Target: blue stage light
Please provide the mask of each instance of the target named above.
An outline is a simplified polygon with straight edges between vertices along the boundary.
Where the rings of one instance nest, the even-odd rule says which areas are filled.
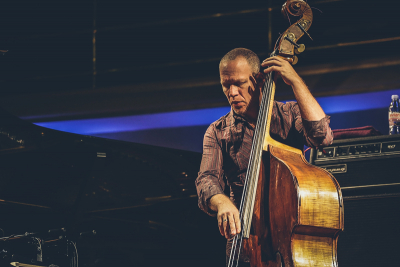
[[[139,115],[104,118],[75,120],[43,122],[36,122],[35,124],[41,126],[62,131],[87,135],[92,135],[108,133],[127,132],[155,129],[208,125],[230,111],[230,107],[221,107],[219,108],[214,108],[184,111],[170,112],[154,114]],[[323,97],[316,98],[327,114],[339,113],[382,108],[388,107],[391,94],[400,94],[400,90],[394,90],[366,93],[337,96]]]

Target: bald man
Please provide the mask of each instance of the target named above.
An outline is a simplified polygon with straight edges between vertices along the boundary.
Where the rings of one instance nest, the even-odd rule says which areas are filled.
[[[329,125],[330,121],[301,78],[295,71],[290,63],[279,57],[272,57],[265,60],[261,63],[257,55],[250,50],[243,48],[236,48],[229,52],[221,59],[219,67],[221,85],[231,107],[231,111],[210,125],[205,134],[203,145],[203,155],[199,173],[196,182],[199,206],[203,211],[212,216],[216,216],[220,233],[227,239],[227,255],[229,255],[232,237],[241,232],[241,225],[238,208],[240,204],[258,112],[262,96],[262,90],[265,80],[264,76],[272,71],[277,75],[281,76],[285,83],[292,87],[297,102],[291,102],[283,103],[274,101],[270,128],[272,138],[283,143],[302,150],[305,145],[314,147],[330,145],[333,140],[333,135]],[[245,257],[241,257],[241,266],[249,266]],[[226,186],[229,186],[229,196],[224,194]],[[266,68],[260,73],[261,67]]]

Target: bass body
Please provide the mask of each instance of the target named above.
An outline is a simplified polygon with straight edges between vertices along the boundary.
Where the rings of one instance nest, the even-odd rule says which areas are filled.
[[[282,144],[271,138],[270,133],[270,127],[275,87],[273,76],[270,72],[264,85],[253,141],[252,147],[241,204],[239,209],[242,223],[242,232],[234,238],[229,260],[228,267],[234,267],[240,255],[246,255],[252,267],[337,267],[337,242],[339,233],[344,229],[344,219],[343,200],[339,185],[333,176],[325,170],[308,164],[301,150]],[[293,64],[298,61],[294,53],[304,52],[304,46],[296,43],[301,36],[307,33],[312,21],[312,12],[307,3],[301,0],[288,0],[283,7],[284,13],[302,17],[282,34],[278,45],[271,56],[280,56]]]

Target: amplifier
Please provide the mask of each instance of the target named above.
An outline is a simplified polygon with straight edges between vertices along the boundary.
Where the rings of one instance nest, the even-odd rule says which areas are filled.
[[[339,140],[335,141],[330,146],[312,150],[310,156],[310,163],[325,169],[333,174],[341,186],[344,203],[344,231],[339,235],[338,246],[338,261],[340,267],[354,267],[399,266],[400,214],[400,136],[379,136]]]

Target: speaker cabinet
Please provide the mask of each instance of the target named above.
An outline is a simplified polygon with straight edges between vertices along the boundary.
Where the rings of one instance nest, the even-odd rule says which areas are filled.
[[[377,137],[356,138],[336,141],[330,146],[312,150],[310,158],[311,163],[330,171],[335,177],[341,186],[344,203],[344,231],[339,235],[338,244],[338,262],[340,267],[367,267],[400,266],[400,136],[381,136]]]

